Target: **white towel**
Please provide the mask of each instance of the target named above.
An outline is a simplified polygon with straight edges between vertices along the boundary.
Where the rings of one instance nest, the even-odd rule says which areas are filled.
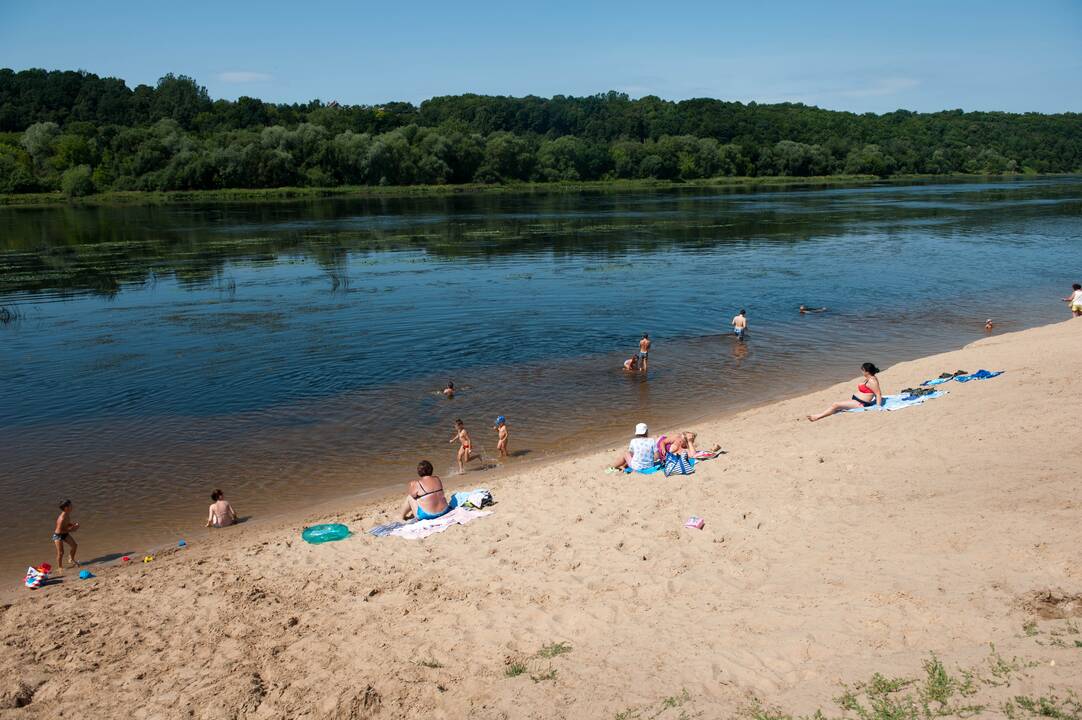
[[[456,524],[465,524],[482,517],[492,514],[491,511],[477,510],[464,507],[459,507],[438,518],[430,520],[422,520],[406,524],[389,532],[388,534],[408,539],[422,539],[431,535],[442,532]]]

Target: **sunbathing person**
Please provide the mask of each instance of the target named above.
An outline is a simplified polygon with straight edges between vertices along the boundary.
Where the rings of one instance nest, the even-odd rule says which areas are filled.
[[[635,430],[635,437],[630,441],[628,449],[611,468],[621,471],[629,467],[633,470],[643,470],[655,466],[658,461],[657,443],[647,436],[648,428],[645,423],[638,423]]]
[[[697,452],[694,443],[697,438],[697,434],[689,431],[683,431],[672,436],[664,435],[660,437],[657,444],[659,456],[663,458],[670,453],[674,454],[693,455]]]
[[[425,460],[419,463],[417,467],[418,479],[413,480],[408,483],[407,496],[402,508],[402,520],[408,520],[415,517],[419,520],[427,520],[439,518],[455,508],[457,504],[453,497],[449,503],[446,497],[441,479],[433,474],[433,467],[429,461]]]
[[[859,408],[870,408],[877,405],[882,406],[885,402],[877,375],[879,370],[874,364],[866,362],[861,367],[864,379],[857,385],[857,393],[848,400],[834,403],[825,411],[817,415],[810,415],[806,418],[813,422],[843,411]]]

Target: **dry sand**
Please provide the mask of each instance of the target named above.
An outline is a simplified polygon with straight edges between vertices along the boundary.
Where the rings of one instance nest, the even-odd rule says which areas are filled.
[[[98,569],[99,577],[23,593],[0,611],[0,718],[704,718],[741,716],[757,704],[793,713],[843,714],[832,699],[873,674],[925,678],[924,664],[934,652],[958,680],[958,667],[973,669],[972,695],[956,686],[947,704],[985,704],[980,716],[1004,715],[1003,702],[1017,696],[1048,697],[1069,713],[1071,693],[1082,687],[1082,605],[1082,445],[1079,361],[1082,321],[1073,321],[983,340],[957,351],[889,367],[880,377],[888,393],[948,370],[1004,369],[996,380],[946,385],[949,396],[894,413],[845,414],[811,425],[803,416],[851,393],[855,379],[809,395],[698,425],[701,445],[719,441],[730,454],[700,465],[693,477],[615,476],[601,472],[616,446],[494,481],[495,514],[419,542],[357,534],[344,542],[312,547],[300,541],[299,530],[311,522],[342,520],[357,532],[390,519],[399,497],[274,527],[235,528],[144,565]],[[704,531],[681,528],[690,514],[706,518]],[[889,697],[917,696],[924,686],[917,683]],[[1017,717],[1030,717],[1023,701],[1012,706]]]

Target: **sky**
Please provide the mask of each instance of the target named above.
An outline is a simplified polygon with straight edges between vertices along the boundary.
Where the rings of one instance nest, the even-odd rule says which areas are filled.
[[[256,97],[275,102],[332,101],[362,105],[464,93],[511,95],[587,95],[610,90],[675,99],[709,97],[746,102],[797,102],[853,112],[932,111],[946,109],[1054,112],[1082,112],[1082,0],[917,0],[706,2],[505,2],[369,2],[198,0],[179,3],[115,0],[93,3],[0,0],[0,68],[80,69],[125,79],[129,85],[152,84],[167,72],[193,76],[216,98]]]

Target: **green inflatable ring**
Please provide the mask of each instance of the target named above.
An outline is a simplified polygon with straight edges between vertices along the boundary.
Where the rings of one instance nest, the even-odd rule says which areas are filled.
[[[322,524],[305,528],[302,533],[302,539],[311,544],[320,544],[344,539],[350,536],[350,532],[347,526],[340,524]]]

